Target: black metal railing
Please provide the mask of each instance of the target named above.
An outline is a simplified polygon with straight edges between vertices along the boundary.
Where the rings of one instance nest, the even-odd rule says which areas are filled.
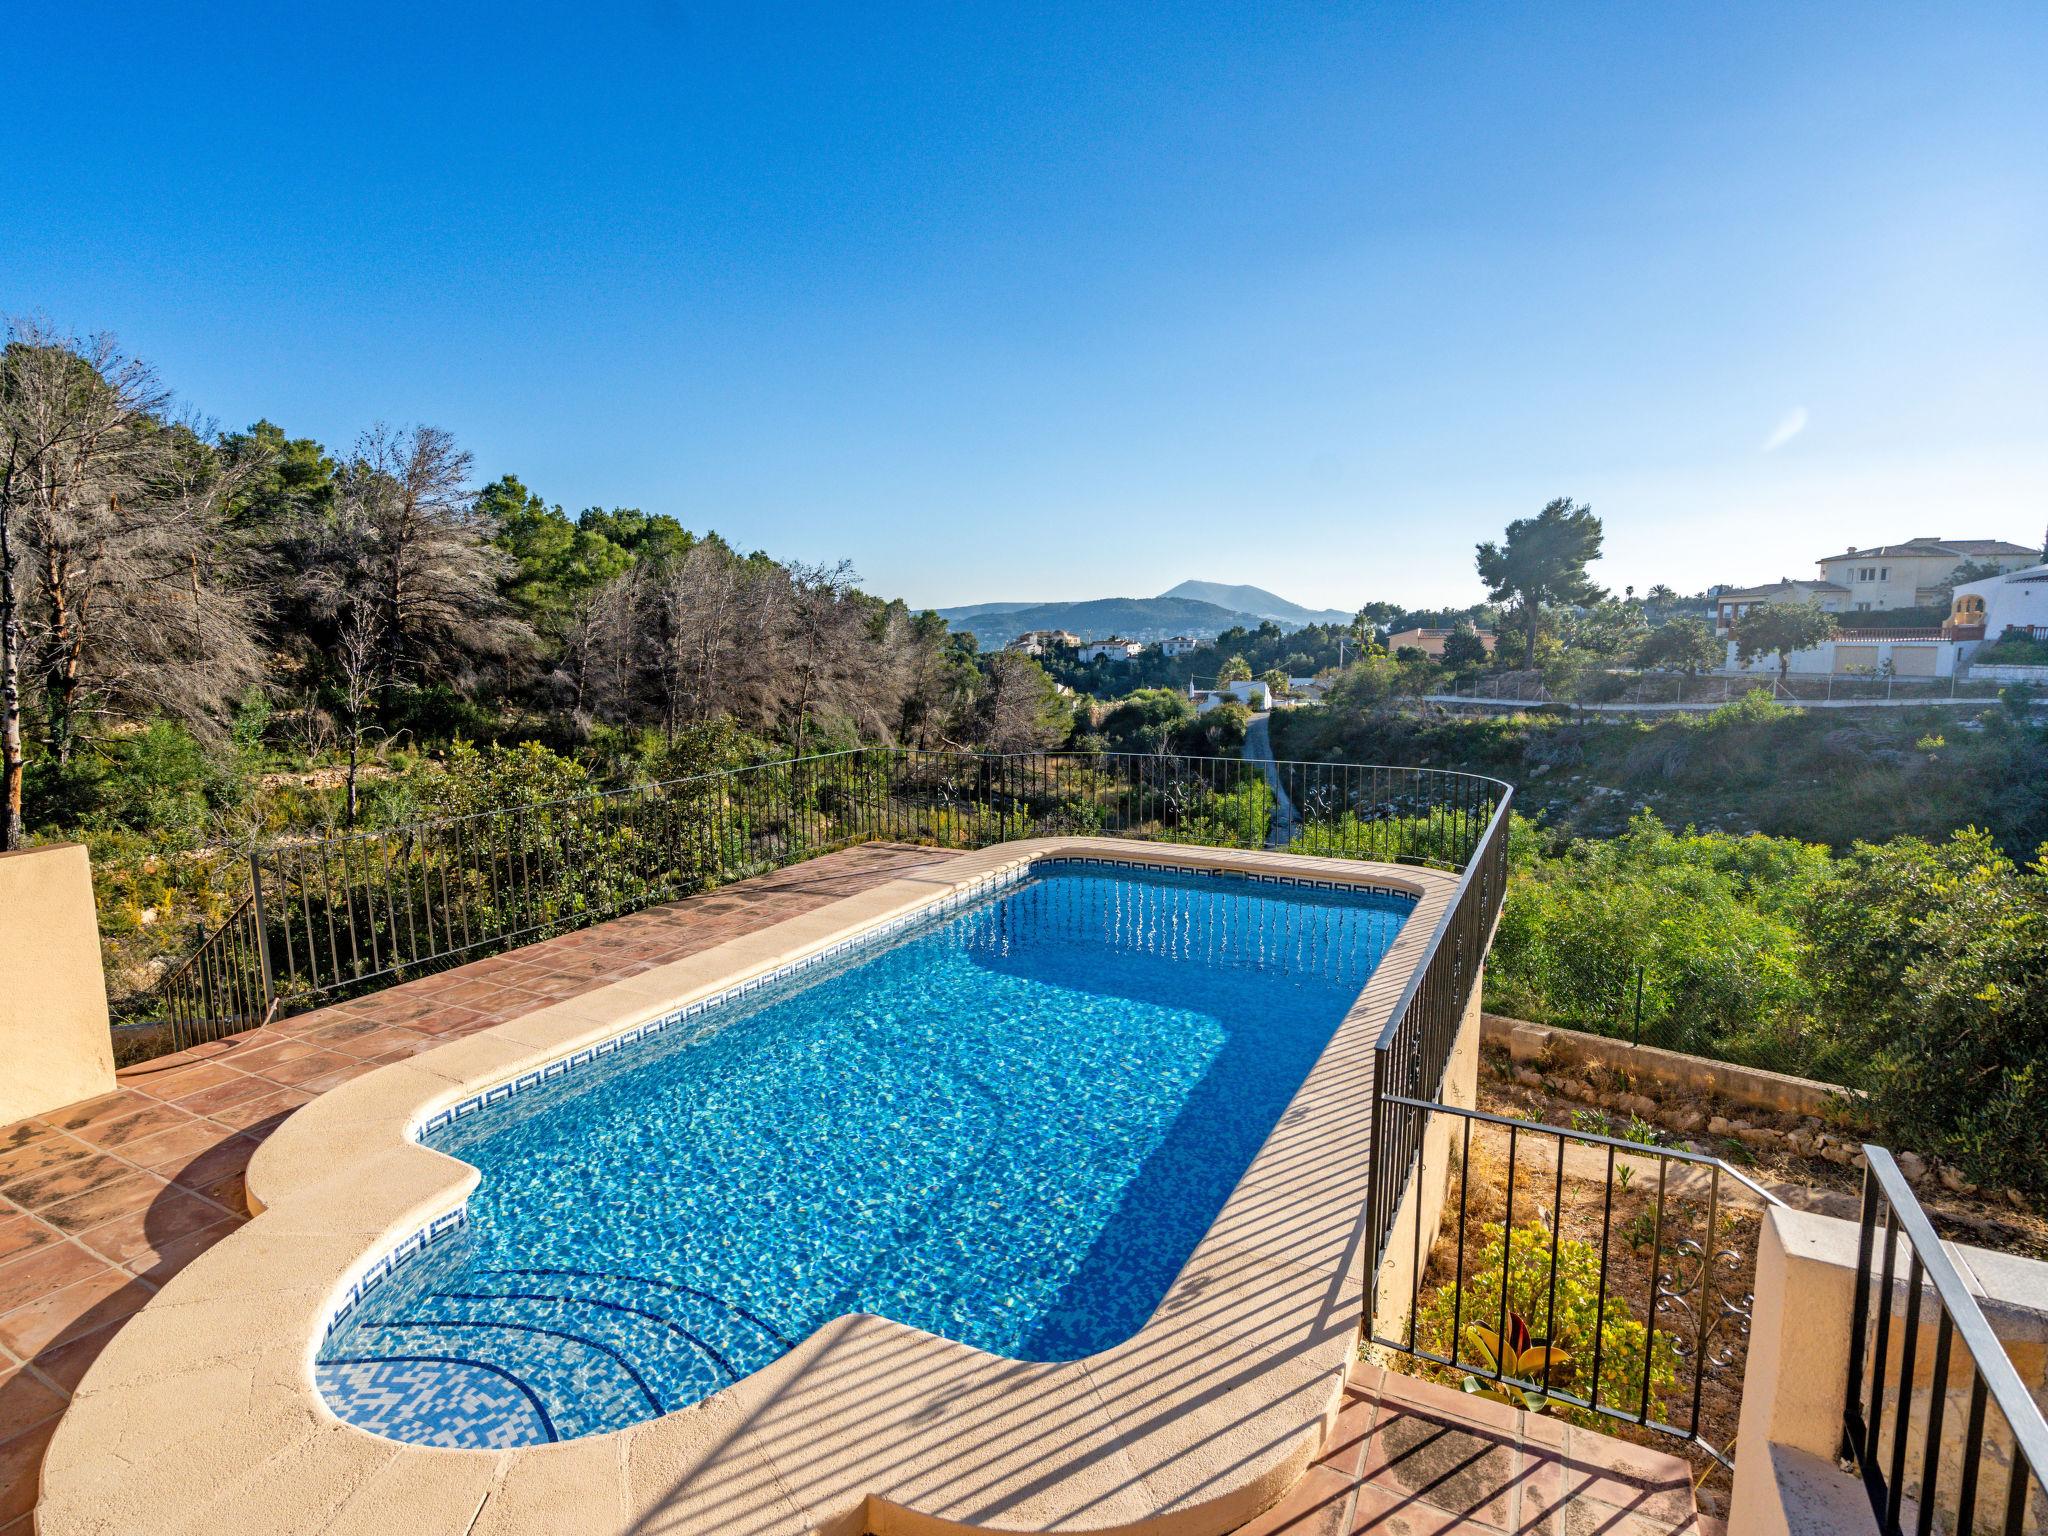
[[[1404,1327],[1389,1335],[1375,1325],[1378,1282],[1368,1282],[1369,1342],[1472,1379],[1468,1385],[1535,1411],[1571,1406],[1691,1443],[1724,1466],[1731,1466],[1733,1410],[1722,1415],[1728,1435],[1714,1433],[1709,1412],[1734,1398],[1745,1365],[1758,1227],[1774,1196],[1723,1160],[1610,1134],[1598,1112],[1585,1112],[1589,1124],[1568,1129],[1392,1093],[1375,1104],[1374,1140],[1396,1139],[1415,1148],[1414,1177],[1424,1179],[1430,1120],[1447,1116],[1442,1216],[1414,1201],[1412,1228],[1402,1234],[1412,1278]]]
[[[1381,1104],[1393,1096],[1430,1101],[1439,1095],[1462,1023],[1465,1019],[1501,909],[1507,885],[1511,790],[1498,784],[1499,794],[1463,868],[1459,887],[1439,917],[1424,959],[1412,972],[1374,1047],[1367,1236],[1367,1252],[1376,1265],[1385,1255],[1392,1216],[1420,1163],[1420,1127],[1409,1116],[1380,1117]]]
[[[1015,838],[1063,833],[1259,848],[1272,836],[1278,800],[1265,766],[1240,759],[1106,753],[981,754],[870,747],[382,828],[272,843],[248,857],[248,890],[227,893],[232,915],[164,980],[158,1010],[167,1049],[238,1031],[279,1010],[297,1010],[873,840],[975,848]],[[1303,852],[1465,870],[1503,820],[1507,786],[1485,778],[1439,770],[1287,763],[1271,765],[1294,787]]]
[[[1937,1528],[1964,1536],[1979,1529],[2017,1535],[2027,1527],[2029,1502],[2036,1504],[2035,1529],[2048,1528],[2048,1424],[1887,1150],[1867,1145],[1841,1454],[1860,1471],[1878,1528],[1888,1536],[1901,1536],[1908,1521],[1920,1536]],[[1969,1362],[1962,1433],[1951,1444],[1946,1427],[1958,1344]],[[1929,1292],[1937,1312],[1924,1397],[1917,1406],[1923,1305]],[[1994,1406],[2005,1431],[1986,1421]],[[1906,1260],[1902,1283],[1897,1270],[1902,1246]],[[1912,1431],[1918,1418],[1917,1457]]]

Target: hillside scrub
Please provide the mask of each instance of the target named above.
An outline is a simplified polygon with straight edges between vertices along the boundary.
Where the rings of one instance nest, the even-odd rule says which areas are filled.
[[[1938,842],[1911,836],[1854,845],[1842,857],[1795,839],[1671,829],[1644,812],[1618,838],[1558,840],[1519,816],[1511,827],[1509,891],[1486,975],[1486,1007],[1495,1012],[1864,1088],[1881,1140],[1953,1162],[1973,1182],[2048,1193],[2048,954],[2048,849],[2024,866],[2000,851],[1988,833],[1968,828]]]
[[[1272,725],[1276,757],[1454,768],[1493,775],[1517,785],[1517,809],[1555,831],[1577,836],[1619,835],[1637,810],[1650,809],[1670,825],[1798,838],[1842,851],[1857,841],[1908,835],[1943,837],[1960,825],[1985,827],[2009,854],[2023,858],[2048,837],[2048,739],[2014,710],[1994,705],[1978,711],[1899,709],[1853,713],[1789,709],[1758,693],[1709,713],[1650,721],[1576,720],[1557,714],[1453,716],[1390,706],[1368,678],[1355,685],[1348,676],[1327,708],[1277,713]]]

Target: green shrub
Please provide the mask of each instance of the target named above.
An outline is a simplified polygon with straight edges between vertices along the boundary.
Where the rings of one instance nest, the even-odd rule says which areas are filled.
[[[1506,1311],[1526,1318],[1532,1332],[1571,1353],[1570,1367],[1560,1371],[1552,1385],[1591,1400],[1595,1328],[1599,1330],[1599,1403],[1634,1408],[1641,1396],[1649,1334],[1624,1298],[1608,1293],[1602,1310],[1600,1254],[1594,1244],[1559,1236],[1553,1312],[1550,1256],[1553,1233],[1538,1222],[1518,1227],[1494,1226],[1469,1269],[1462,1291],[1447,1284],[1427,1299],[1417,1314],[1417,1338],[1422,1347],[1476,1368],[1481,1362],[1469,1341],[1451,1337],[1454,1308],[1461,1324],[1495,1328],[1502,1312],[1504,1267]],[[1661,1394],[1676,1385],[1678,1360],[1671,1338],[1660,1330],[1649,1358],[1650,1412],[1661,1418]]]
[[[46,759],[35,762],[25,777],[27,823],[33,827],[67,828],[88,834],[119,831],[147,832],[158,847],[185,847],[205,837],[220,819],[245,803],[248,787],[225,757],[210,751],[182,725],[159,720],[135,730],[116,733],[82,745],[69,764],[59,765]]]
[[[1912,837],[1858,847],[1816,894],[1808,923],[1818,1012],[1859,1063],[1858,1081],[1867,1091],[1881,1131],[1895,1145],[1952,1159],[1972,1180],[2048,1193],[2048,966],[2048,850],[2025,868],[2017,865],[1981,830],[1965,829],[1939,844]]]

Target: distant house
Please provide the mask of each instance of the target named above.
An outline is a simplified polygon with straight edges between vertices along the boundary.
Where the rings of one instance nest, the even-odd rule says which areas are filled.
[[[1764,586],[1722,589],[1716,596],[1715,620],[1717,633],[1726,635],[1744,614],[1756,608],[1771,605],[1818,605],[1824,612],[1837,613],[1845,611],[1851,595],[1846,587],[1824,580],[1795,580],[1787,578]]]
[[[1978,638],[1994,643],[2012,629],[2048,636],[2048,564],[2036,564],[1955,587],[1947,629],[1958,640]]]
[[[1264,711],[1272,706],[1271,686],[1262,680],[1248,679],[1219,685],[1212,689],[1199,689],[1189,686],[1188,695],[1200,715],[1228,703],[1241,703],[1255,711]]]
[[[1328,684],[1317,677],[1290,677],[1289,682],[1289,692],[1295,699],[1305,702],[1321,702],[1328,693]]]
[[[1116,637],[1103,640],[1092,640],[1079,643],[1078,652],[1079,660],[1085,663],[1104,657],[1113,660],[1126,660],[1134,658],[1146,650],[1142,642]]]
[[[1902,543],[1850,550],[1818,560],[1824,582],[1845,590],[1846,602],[1837,612],[1855,612],[1927,606],[1940,600],[1942,588],[1963,564],[1994,565],[2004,574],[2036,565],[2041,557],[2041,550],[1994,539],[1952,539],[1917,536]]]
[[[1044,629],[1026,632],[1012,641],[1006,649],[1032,656],[1041,656],[1060,649],[1074,649],[1081,645],[1081,637],[1068,631],[1055,629]]]
[[[1202,642],[1190,636],[1181,635],[1167,638],[1159,642],[1159,650],[1162,655],[1171,658],[1189,654],[1198,649]]]
[[[1456,631],[1446,628],[1412,628],[1389,635],[1386,644],[1391,653],[1406,648],[1416,649],[1433,658],[1442,658],[1447,639]],[[1475,631],[1487,653],[1491,655],[1495,649],[1496,638],[1491,632]]]

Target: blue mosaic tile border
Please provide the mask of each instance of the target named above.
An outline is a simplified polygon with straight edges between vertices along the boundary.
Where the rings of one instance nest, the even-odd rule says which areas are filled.
[[[407,1133],[417,1142],[450,1124],[612,1054],[627,1045],[700,1016],[720,1006],[889,937],[1040,873],[1075,867],[1220,875],[1254,883],[1374,895],[1413,902],[1414,890],[1324,877],[1295,876],[1209,865],[1089,855],[1062,855],[1032,860],[976,880],[927,905],[860,932],[815,953],[627,1029],[600,1042],[474,1094],[411,1125]],[[373,1263],[343,1291],[322,1330],[323,1339],[348,1319],[364,1298],[408,1260],[467,1224],[466,1206],[435,1217]]]

